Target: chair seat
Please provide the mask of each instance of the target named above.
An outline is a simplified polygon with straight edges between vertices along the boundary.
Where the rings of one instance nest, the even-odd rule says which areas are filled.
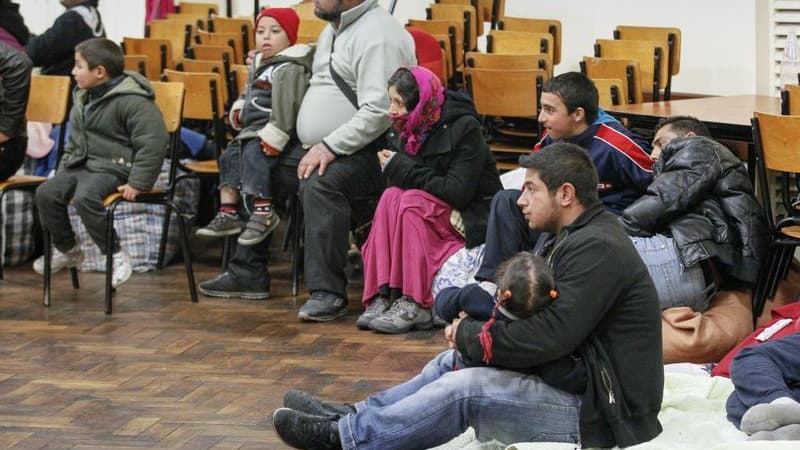
[[[780,229],[780,232],[785,235],[796,239],[800,239],[800,225],[793,225],[795,226],[791,226],[785,227]]]
[[[219,169],[218,162],[215,160],[209,160],[203,161],[189,162],[183,166],[188,170],[200,174],[219,174]]]
[[[527,147],[515,146],[498,143],[490,143],[489,145],[491,152],[503,152],[524,154],[528,154],[532,152],[532,147]]]
[[[47,177],[27,175],[20,175],[16,176],[9,177],[6,181],[0,183],[0,191],[5,190],[13,188],[21,188],[35,186],[41,184],[47,180]]]

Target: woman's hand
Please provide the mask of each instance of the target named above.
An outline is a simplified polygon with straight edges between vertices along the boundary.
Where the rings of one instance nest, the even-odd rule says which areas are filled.
[[[377,154],[381,168],[383,169],[396,152],[386,149],[384,149],[379,151],[378,150]]]

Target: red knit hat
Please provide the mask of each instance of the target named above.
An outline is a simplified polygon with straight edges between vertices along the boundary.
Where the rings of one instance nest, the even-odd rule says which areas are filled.
[[[292,45],[296,44],[300,19],[296,12],[293,8],[280,8],[274,7],[272,8],[265,8],[260,11],[255,21],[255,27],[257,28],[260,20],[264,17],[272,17],[277,21],[286,33]]]

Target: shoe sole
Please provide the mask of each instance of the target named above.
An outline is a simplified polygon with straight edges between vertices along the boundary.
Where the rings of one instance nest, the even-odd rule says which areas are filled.
[[[265,230],[258,238],[248,240],[244,239],[240,236],[237,241],[239,245],[246,246],[252,246],[257,244],[261,242],[265,239],[276,229],[280,222],[280,218],[276,216],[276,220],[272,224],[272,225]]]
[[[325,322],[332,321],[345,316],[347,312],[346,308],[341,310],[332,315],[320,316],[311,316],[306,313],[302,311],[298,312],[298,319],[303,321],[320,322]]]
[[[209,290],[198,286],[199,291],[203,294],[210,297],[225,298],[240,298],[248,300],[261,300],[269,298],[269,293],[236,292],[223,291],[219,291]]]
[[[401,334],[409,332],[414,330],[418,330],[423,331],[432,329],[434,326],[432,321],[422,324],[414,324],[410,327],[406,329],[388,328],[380,328],[380,323],[376,324],[377,320],[373,320],[370,324],[370,328],[375,331],[380,333],[389,334]]]
[[[216,232],[204,231],[203,229],[199,229],[195,232],[195,236],[203,238],[217,238],[231,236],[239,234],[243,231],[240,227],[239,229],[233,229],[220,232]]]

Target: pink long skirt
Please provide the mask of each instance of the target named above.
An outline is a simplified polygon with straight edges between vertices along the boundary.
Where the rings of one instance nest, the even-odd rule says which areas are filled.
[[[392,186],[382,194],[376,210],[370,234],[362,249],[364,265],[364,282],[363,301],[365,305],[378,293],[380,286],[387,285],[391,288],[399,288],[404,295],[411,297],[422,306],[428,308],[433,304],[431,289],[433,278],[447,258],[464,246],[464,240],[453,228],[450,222],[452,208],[442,200],[422,190],[405,190]]]

